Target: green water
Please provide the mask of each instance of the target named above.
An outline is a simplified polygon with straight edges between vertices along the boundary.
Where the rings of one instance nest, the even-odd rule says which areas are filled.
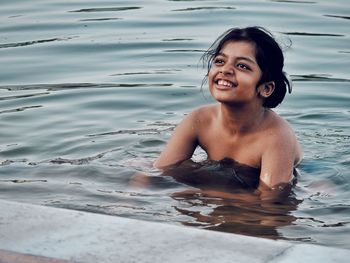
[[[349,68],[350,64],[350,1],[179,1],[152,0],[148,1],[77,1],[54,0],[50,1],[1,0],[0,14],[0,198],[4,199],[168,223],[189,225],[196,227],[241,234],[348,248],[350,243],[350,126]],[[200,87],[204,72],[199,61],[201,55],[220,34],[231,26],[261,25],[272,31],[285,50],[286,62],[285,69],[294,81],[293,91],[276,110],[291,123],[304,149],[305,157],[299,169],[301,175],[293,190],[294,196],[286,206],[251,204],[236,200],[207,197],[169,178],[160,178],[159,173],[151,167],[151,163],[159,154],[175,126],[192,108],[212,102],[208,92]],[[142,172],[152,176],[154,184],[145,188],[132,188],[129,184],[136,172]],[[198,151],[195,158],[204,158],[203,153]]]

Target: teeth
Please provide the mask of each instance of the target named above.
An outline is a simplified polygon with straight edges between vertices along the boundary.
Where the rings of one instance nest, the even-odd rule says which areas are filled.
[[[221,85],[229,87],[233,87],[233,86],[232,82],[231,82],[224,80],[220,79],[219,81],[218,79],[218,84]]]

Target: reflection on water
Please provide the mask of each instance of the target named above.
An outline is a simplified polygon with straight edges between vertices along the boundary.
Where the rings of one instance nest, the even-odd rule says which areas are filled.
[[[274,239],[289,239],[278,234],[278,228],[290,225],[298,219],[290,213],[297,209],[297,206],[301,201],[292,196],[284,199],[277,203],[259,200],[259,197],[250,192],[242,192],[238,194],[232,194],[229,196],[218,192],[184,191],[175,193],[171,196],[176,200],[184,207],[186,203],[190,208],[183,208],[175,206],[175,209],[182,214],[193,217],[192,221],[187,220],[181,223],[185,225],[196,226],[206,229],[232,233],[263,237]],[[210,208],[208,212],[199,208],[200,206]],[[226,196],[223,199],[222,195]]]
[[[186,161],[167,169],[161,176],[170,176],[178,182],[194,188],[174,192],[169,195],[179,204],[174,205],[174,209],[181,214],[194,219],[191,220],[187,219],[181,222],[182,224],[207,229],[239,234],[256,236],[275,239],[280,238],[285,238],[278,233],[278,228],[291,225],[297,218],[291,214],[302,201],[297,199],[292,189],[293,185],[283,186],[272,191],[268,189],[268,193],[263,197],[257,189],[259,181],[259,169],[240,164],[231,159],[224,159],[221,161],[206,161],[194,163],[190,161]],[[150,183],[146,185],[150,188]]]
[[[0,125],[0,198],[5,199],[153,221],[187,225],[226,232],[349,248],[350,222],[350,161],[349,54],[349,20],[350,6],[348,0],[324,1],[272,1],[253,0],[230,3],[226,1],[187,1],[183,0],[125,1],[65,1],[59,0],[30,2],[5,0],[1,2],[0,17]],[[198,149],[194,158],[199,164],[186,163],[172,171],[171,176],[164,176],[152,168],[152,162],[159,154],[177,123],[193,108],[212,102],[208,90],[199,88],[206,71],[201,68],[200,57],[216,37],[231,27],[252,25],[258,22],[275,33],[286,54],[286,71],[294,82],[293,91],[276,111],[289,121],[295,130],[304,150],[305,158],[298,168],[300,175],[291,189],[283,193],[278,202],[261,200],[254,189],[257,182],[257,171],[231,162],[212,163],[200,162],[207,157]]]

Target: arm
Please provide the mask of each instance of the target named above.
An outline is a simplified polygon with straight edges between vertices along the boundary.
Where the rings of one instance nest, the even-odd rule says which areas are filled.
[[[278,199],[280,194],[286,194],[285,188],[290,188],[290,184],[293,178],[293,173],[294,165],[301,155],[299,146],[294,133],[289,126],[277,130],[270,134],[267,146],[262,154],[260,180],[258,190],[262,199]]]
[[[184,118],[176,128],[173,133],[170,139],[165,148],[154,164],[154,167],[162,169],[168,166],[187,159],[191,158],[194,151],[198,144],[197,135],[196,118],[197,120],[197,111],[194,111]]]

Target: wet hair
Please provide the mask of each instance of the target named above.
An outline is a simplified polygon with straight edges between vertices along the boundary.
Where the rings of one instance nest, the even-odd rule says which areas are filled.
[[[271,33],[262,27],[254,26],[255,27],[235,28],[230,29],[220,36],[203,55],[202,58],[207,67],[207,74],[204,80],[205,83],[214,59],[218,55],[225,44],[232,41],[245,41],[253,44],[255,48],[255,55],[258,65],[262,71],[262,75],[257,85],[258,86],[266,82],[273,81],[275,84],[275,88],[272,94],[264,100],[263,107],[273,108],[282,102],[285,96],[288,87],[288,92],[291,93],[291,84],[283,70],[284,62],[284,58],[282,50],[278,43],[276,41]]]

